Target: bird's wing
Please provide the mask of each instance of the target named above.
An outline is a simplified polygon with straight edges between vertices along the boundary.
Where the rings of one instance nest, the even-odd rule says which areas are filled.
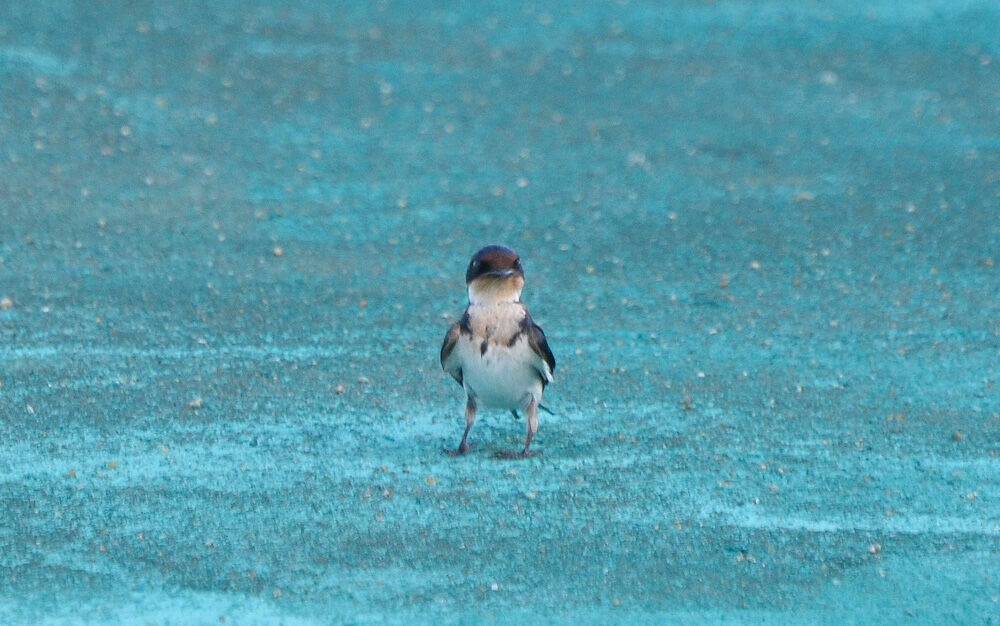
[[[463,384],[463,373],[457,358],[452,358],[454,349],[461,334],[462,322],[455,322],[449,329],[445,337],[441,348],[440,359],[442,368],[450,375],[461,385]]]
[[[555,359],[548,344],[543,330],[528,317],[526,318],[527,332],[527,336],[529,345],[538,358],[535,366],[539,374],[542,379],[543,387],[554,380],[553,376],[556,365]]]

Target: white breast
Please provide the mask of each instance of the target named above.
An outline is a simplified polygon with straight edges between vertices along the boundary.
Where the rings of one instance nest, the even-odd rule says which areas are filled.
[[[531,349],[523,335],[512,345],[489,343],[484,354],[481,348],[483,339],[473,336],[461,338],[455,348],[462,363],[463,383],[467,391],[482,406],[512,410],[524,408],[532,395],[540,403],[543,387],[536,366],[537,356]]]

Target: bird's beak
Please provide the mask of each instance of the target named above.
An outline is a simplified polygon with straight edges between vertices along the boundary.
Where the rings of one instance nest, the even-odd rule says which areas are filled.
[[[493,270],[486,275],[493,277],[503,279],[514,275],[515,271],[512,269],[501,269],[497,270]]]

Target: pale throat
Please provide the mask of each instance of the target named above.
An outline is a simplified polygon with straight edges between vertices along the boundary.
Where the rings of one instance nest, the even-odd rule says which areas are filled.
[[[468,286],[468,295],[470,304],[477,305],[486,305],[513,302],[519,302],[524,281],[520,276],[516,276],[503,279],[487,278],[479,278],[471,282]]]

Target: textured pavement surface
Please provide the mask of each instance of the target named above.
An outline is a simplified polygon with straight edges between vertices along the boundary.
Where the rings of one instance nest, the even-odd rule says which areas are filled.
[[[1000,623],[1000,4],[986,1],[769,2],[765,0],[469,3],[19,2],[0,2],[0,623],[439,623],[443,622],[668,623]],[[560,362],[535,441],[540,458],[497,461],[492,452],[519,446],[524,426],[503,412],[482,412],[471,434],[473,454],[453,460],[439,452],[461,436],[463,397],[436,362],[441,337],[465,304],[463,270],[473,250],[490,241],[514,246],[525,260],[526,300]]]

